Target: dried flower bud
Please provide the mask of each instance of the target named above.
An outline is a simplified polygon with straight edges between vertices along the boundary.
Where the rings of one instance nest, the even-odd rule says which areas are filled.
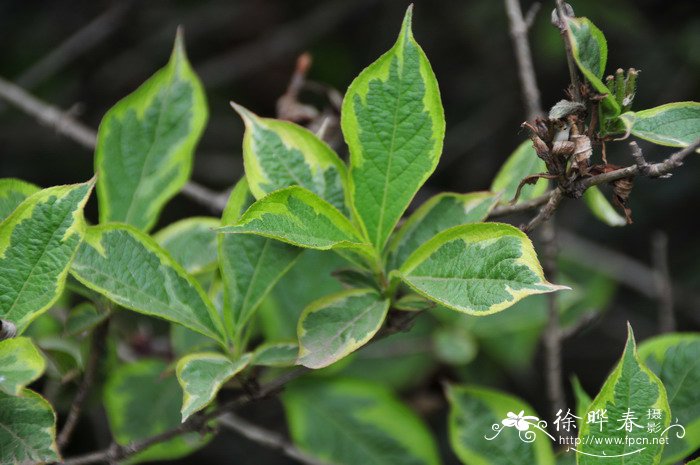
[[[16,336],[17,332],[16,326],[12,322],[5,320],[0,319],[0,340],[3,340],[13,338]]]

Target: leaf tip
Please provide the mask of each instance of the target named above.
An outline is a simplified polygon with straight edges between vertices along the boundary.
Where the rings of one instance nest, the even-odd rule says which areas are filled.
[[[407,8],[404,17],[401,30],[400,39],[406,37],[412,37],[412,20],[414,4],[412,2]]]
[[[229,101],[231,106],[238,114],[242,119],[246,125],[258,118],[258,116],[243,106],[233,101]]]

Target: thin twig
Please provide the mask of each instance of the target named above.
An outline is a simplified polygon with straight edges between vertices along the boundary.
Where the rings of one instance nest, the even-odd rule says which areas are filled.
[[[226,428],[234,431],[256,443],[272,449],[279,450],[287,456],[303,464],[310,465],[329,465],[328,463],[317,459],[309,455],[298,448],[282,435],[276,432],[268,430],[252,423],[231,413],[229,413],[219,418],[219,423]]]
[[[299,366],[283,374],[253,391],[244,393],[232,400],[217,407],[206,413],[195,414],[178,426],[151,437],[147,438],[124,445],[113,443],[106,449],[67,459],[61,463],[65,465],[83,465],[102,462],[119,462],[154,445],[188,433],[204,431],[212,421],[221,419],[222,417],[246,404],[275,395],[288,383],[298,378],[311,370],[303,366]],[[408,312],[403,312],[399,317],[388,320],[384,328],[370,341],[375,342],[396,333],[407,330],[420,312],[403,315]]]
[[[43,125],[53,129],[58,133],[71,139],[86,148],[92,150],[96,147],[97,135],[95,130],[87,126],[66,112],[37,98],[19,86],[0,77],[0,98],[6,101],[34,118]],[[222,201],[223,195],[189,180],[182,189],[181,193],[193,200],[218,212],[223,211],[226,201]]]
[[[547,203],[542,207],[536,216],[531,219],[529,223],[521,228],[524,232],[528,233],[532,231],[543,223],[547,222],[554,214],[554,213],[563,199],[563,193],[561,189],[556,187],[549,196]]]
[[[540,99],[540,93],[537,85],[528,38],[527,36],[528,30],[527,22],[523,17],[520,4],[520,0],[505,0],[505,7],[509,19],[510,31],[518,65],[519,78],[522,88],[523,96],[526,108],[527,119],[532,120],[543,115]]]
[[[563,0],[556,0],[556,13],[558,22],[557,26],[560,30],[564,42],[568,68],[570,76],[572,92],[575,101],[580,102],[581,100],[581,95],[580,90],[581,86],[577,68],[573,54],[573,47],[568,33],[569,29],[567,19],[567,10],[571,10],[570,5],[565,4]]]
[[[668,236],[664,232],[658,231],[652,236],[652,255],[655,272],[655,284],[657,289],[659,300],[659,328],[661,333],[674,332],[676,325],[674,311],[674,302],[672,280],[671,281],[668,259]]]
[[[135,0],[116,1],[112,6],[69,37],[50,52],[17,77],[15,81],[18,85],[27,89],[33,89],[48,78],[52,76],[84,54],[99,45],[116,30],[128,13]]]
[[[211,59],[198,66],[200,76],[208,87],[215,87],[251,74],[265,66],[286,55],[298,53],[309,43],[330,31],[339,24],[361,9],[374,3],[378,0],[358,0],[354,1],[340,0],[321,2],[317,8],[301,18],[279,27],[272,33],[266,34],[260,39],[236,48],[229,52]]]
[[[548,308],[548,320],[543,336],[545,351],[545,374],[548,396],[552,417],[556,417],[561,409],[565,408],[566,402],[562,372],[562,334],[560,326],[558,293],[551,293],[547,296]],[[558,275],[557,259],[558,255],[557,233],[553,221],[549,221],[541,228],[542,254],[542,264],[545,275],[549,280],[556,282]]]
[[[89,360],[86,366],[82,381],[74,398],[70,408],[68,416],[64,425],[57,438],[57,443],[59,450],[63,449],[68,442],[77,424],[91,388],[98,368],[99,362],[104,352],[105,342],[108,330],[109,319],[107,319],[96,327],[91,336],[91,347]]]

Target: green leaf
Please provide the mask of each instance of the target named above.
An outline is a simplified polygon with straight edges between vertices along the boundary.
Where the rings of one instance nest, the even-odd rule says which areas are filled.
[[[609,226],[623,226],[627,224],[626,219],[618,213],[605,197],[597,186],[592,186],[584,192],[583,198],[586,204],[595,217]]]
[[[259,316],[260,328],[266,341],[282,341],[297,340],[296,328],[303,309],[312,302],[325,296],[343,290],[341,284],[331,276],[335,269],[348,266],[346,261],[340,255],[307,249],[284,277],[280,280],[259,310]],[[308,278],[313,275],[313,279]]]
[[[220,228],[218,231],[222,233],[249,233],[271,238],[297,246],[319,250],[342,249],[356,250],[371,255],[371,246],[365,243],[360,234],[349,221],[334,207],[316,195],[299,186],[292,186],[272,193],[254,203],[241,217],[237,224]]]
[[[581,429],[581,424],[587,421],[586,417],[586,413],[592,401],[588,393],[584,389],[579,380],[578,377],[574,376],[571,381],[573,391],[576,404],[576,416],[581,417],[577,420],[578,428]]]
[[[474,465],[498,465],[515,463],[533,465],[555,465],[554,457],[550,440],[545,433],[533,425],[538,421],[533,420],[529,430],[522,434],[533,434],[533,442],[526,442],[521,439],[517,429],[503,426],[501,422],[512,413],[517,414],[523,411],[526,416],[532,416],[535,412],[528,404],[517,398],[491,389],[471,386],[447,386],[447,397],[450,405],[449,422],[449,433],[451,446],[463,464]]]
[[[41,376],[45,369],[46,364],[44,359],[39,351],[29,338],[23,337],[16,338],[0,341],[0,391],[16,396],[19,395],[23,388],[37,379]]]
[[[243,119],[246,129],[243,141],[243,154],[246,176],[251,191],[257,200],[276,190],[296,185],[303,187],[322,198],[342,212],[346,212],[345,189],[347,174],[346,167],[334,151],[324,142],[308,130],[291,122],[261,118],[243,107],[232,102],[233,107]]]
[[[150,237],[133,227],[119,223],[89,227],[71,268],[72,273],[81,283],[126,308],[148,315],[156,316],[185,326],[221,342],[225,340],[220,316],[196,280],[189,275]]]
[[[324,380],[317,379],[304,382],[297,382],[289,386],[282,395],[292,438],[299,447],[323,460],[339,465],[371,464],[376,465],[436,465],[440,463],[435,443],[428,430],[419,418],[396,398],[389,390],[379,384],[347,379]]]
[[[670,103],[649,109],[636,112],[626,112],[619,117],[624,124],[628,132],[639,138],[661,145],[675,147],[685,147],[700,139],[700,102],[689,101]]]
[[[66,334],[70,336],[77,336],[88,332],[104,320],[108,316],[108,312],[97,309],[92,303],[87,302],[83,302],[71,310],[65,325]]]
[[[389,269],[398,268],[412,252],[425,242],[437,234],[453,226],[484,221],[498,200],[498,195],[488,192],[475,192],[466,194],[444,193],[432,197],[413,213],[390,241],[388,248],[388,257]]]
[[[224,289],[224,314],[229,333],[240,335],[244,326],[254,314],[265,297],[280,279],[292,266],[299,257],[302,250],[294,246],[265,237],[245,234],[218,234],[219,263]],[[235,187],[232,192],[222,218],[222,226],[234,225],[240,216],[254,201],[245,177]],[[238,340],[237,335],[234,339],[234,346]]]
[[[18,179],[8,178],[0,179],[0,223],[11,214],[26,198],[40,190],[38,187],[30,183]]]
[[[206,98],[201,84],[186,58],[182,34],[178,33],[169,63],[131,94],[120,101],[106,113],[99,127],[95,157],[95,169],[98,177],[97,189],[101,222],[125,222],[143,230],[149,230],[154,226],[163,207],[186,183],[191,173],[194,150],[206,124],[207,112]]]
[[[183,422],[193,414],[204,408],[212,402],[223,385],[246,367],[251,360],[253,354],[245,354],[240,358],[233,361],[224,355],[216,353],[195,353],[187,356],[179,360],[177,366],[177,378],[184,394],[181,411]]]
[[[416,292],[451,309],[475,315],[486,315],[500,311],[529,295],[551,292],[567,288],[547,283],[531,242],[523,232],[509,225],[497,223],[478,223],[454,227],[440,233],[417,249],[406,261],[398,272],[398,276]]]
[[[215,269],[217,262],[217,235],[214,229],[220,226],[220,222],[217,218],[201,217],[191,217],[171,224],[154,235],[154,239],[190,274],[197,274]]]
[[[200,352],[209,352],[219,350],[219,345],[210,338],[189,329],[184,326],[177,324],[170,324],[170,342],[173,353],[178,358],[191,353]]]
[[[136,362],[119,366],[111,371],[104,388],[103,401],[114,440],[121,446],[156,435],[181,425],[179,410],[182,399],[182,394],[176,378],[172,372],[167,372],[167,363],[154,359],[142,359]],[[202,438],[199,432],[192,432],[153,446],[131,458],[129,463],[133,463],[157,460],[173,460],[187,455],[203,445],[207,438]]]
[[[371,243],[381,250],[417,191],[435,169],[441,153],[445,129],[443,110],[436,78],[424,53],[413,37],[411,29],[412,8],[408,7],[397,42],[391,49],[363,71],[350,85],[343,101],[341,116],[342,131],[350,151],[350,199],[359,220]]]
[[[56,429],[56,416],[50,404],[39,395],[29,390],[23,390],[21,397],[13,396],[0,392],[0,464],[20,464],[53,462],[61,460],[55,441]]]
[[[528,140],[521,143],[509,157],[499,170],[494,179],[491,185],[490,190],[497,193],[502,193],[501,200],[508,203],[515,195],[520,182],[526,177],[534,174],[543,173],[547,171],[544,161],[538,157],[534,149],[531,141]],[[537,197],[542,194],[547,190],[547,179],[540,179],[533,185],[525,185],[522,189],[518,201],[524,201]]]
[[[259,345],[255,350],[251,364],[256,366],[279,367],[289,367],[295,365],[299,351],[299,345],[295,342],[276,342]]]
[[[589,438],[579,446],[578,465],[595,465],[607,463],[608,459],[585,454],[615,456],[625,454],[624,464],[657,465],[660,461],[664,444],[653,444],[652,437],[656,437],[669,426],[671,416],[666,391],[662,383],[639,359],[632,329],[628,325],[628,340],[620,362],[605,382],[599,393],[587,409],[587,414],[597,410],[607,410],[608,422],[599,424],[584,422],[579,431],[579,437],[583,442],[587,436],[607,438],[601,444]],[[647,423],[650,421],[657,423],[660,427],[659,433],[647,433]],[[624,416],[631,412],[634,417],[631,432],[625,427]],[[647,420],[649,409],[657,409],[660,413],[660,420]],[[638,445],[645,440],[650,442],[642,446]],[[612,443],[607,443],[608,437]]]
[[[672,418],[685,427],[685,437],[679,439],[672,428],[669,432],[669,444],[665,447],[661,464],[673,464],[690,455],[700,447],[700,380],[700,334],[678,333],[660,336],[647,340],[639,346],[639,357],[661,380],[668,394],[668,400],[671,411]]]
[[[568,33],[572,46],[572,52],[575,60],[580,70],[592,86],[598,93],[606,95],[602,103],[606,113],[612,116],[620,115],[620,106],[602,79],[605,72],[608,51],[606,40],[601,30],[596,27],[588,18],[582,17],[577,18],[567,17],[568,27]]]
[[[348,355],[367,343],[379,330],[387,314],[390,302],[372,289],[351,289],[325,297],[314,302],[307,307],[300,317],[297,330],[300,346],[298,363],[310,368],[323,368]]]
[[[49,308],[59,296],[64,286],[68,269],[78,247],[85,226],[82,211],[94,184],[91,180],[82,184],[54,187],[39,191],[26,199],[0,225],[0,317],[14,323],[20,335],[30,322]]]
[[[452,326],[440,328],[433,333],[433,348],[437,359],[444,363],[451,365],[465,365],[473,361],[477,355],[478,349],[477,342],[471,334],[461,326]]]

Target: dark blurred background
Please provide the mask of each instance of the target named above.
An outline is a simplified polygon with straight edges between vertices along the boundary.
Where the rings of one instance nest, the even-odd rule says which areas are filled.
[[[95,129],[107,108],[132,91],[167,61],[178,24],[184,26],[188,54],[206,89],[210,108],[209,126],[197,150],[193,179],[210,188],[224,191],[242,176],[241,140],[243,125],[228,104],[233,99],[263,116],[275,116],[277,99],[285,92],[299,55],[307,50],[314,59],[302,101],[327,107],[326,85],[343,92],[355,75],[392,45],[408,2],[395,0],[255,1],[196,0],[70,1],[0,0],[0,77],[22,84],[37,96],[64,109]],[[630,202],[635,224],[620,228],[609,228],[593,218],[581,202],[566,201],[557,216],[562,254],[611,274],[621,283],[604,315],[565,345],[564,362],[565,374],[577,373],[588,391],[595,393],[621,351],[627,320],[631,321],[640,340],[656,333],[658,301],[653,277],[652,238],[657,231],[667,234],[670,273],[673,279],[678,330],[700,330],[700,240],[696,229],[700,190],[700,159],[691,157],[669,180],[637,180]],[[441,190],[464,192],[486,189],[503,161],[526,136],[520,128],[524,112],[503,2],[491,0],[416,0],[413,32],[429,57],[439,81],[447,120],[445,148],[438,170],[418,196],[416,203]],[[578,16],[589,16],[606,34],[609,47],[608,74],[618,67],[641,69],[635,108],[640,109],[672,101],[700,100],[700,4],[695,0],[582,0],[572,2]],[[17,177],[45,186],[76,182],[92,177],[92,152],[0,101],[0,177]],[[544,2],[529,33],[544,107],[548,108],[560,99],[569,80],[560,34],[549,22],[553,2]],[[244,464],[287,463],[279,455],[229,435],[207,450],[180,463],[221,462]],[[160,226],[186,216],[212,214],[205,208],[179,195],[166,207]],[[524,388],[516,383],[508,388],[542,408],[541,379]],[[251,413],[279,429],[280,408],[262,404]],[[608,146],[609,161],[622,165],[632,162],[624,143]],[[658,161],[673,150],[642,143],[647,159]],[[444,416],[429,419],[438,430],[444,430]],[[535,373],[541,372],[541,359],[536,358]],[[518,225],[525,217],[507,218]],[[533,2],[525,1],[522,8],[526,12]],[[456,460],[446,451],[446,462]],[[65,43],[80,30],[78,39]],[[93,199],[90,214],[96,218]]]

